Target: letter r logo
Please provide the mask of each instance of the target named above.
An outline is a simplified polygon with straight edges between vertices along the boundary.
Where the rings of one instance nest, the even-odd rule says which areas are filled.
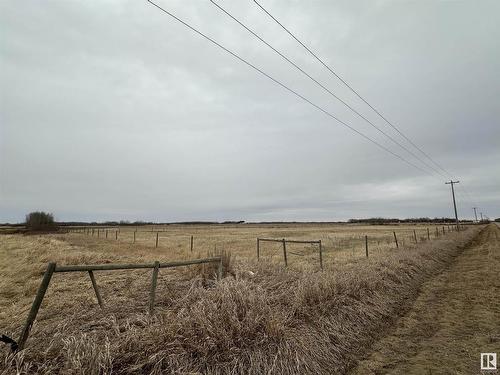
[[[481,370],[496,370],[497,368],[497,358],[496,353],[481,353]]]

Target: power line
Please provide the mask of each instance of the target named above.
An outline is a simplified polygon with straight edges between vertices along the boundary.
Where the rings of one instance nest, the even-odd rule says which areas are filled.
[[[352,92],[367,105],[381,118],[417,150],[428,159],[442,171],[450,177],[453,177],[452,173],[447,170],[439,164],[418,146],[397,127],[363,97],[347,82],[306,45],[286,27],[256,0],[253,0],[255,4],[275,22],[287,33],[295,40],[312,56],[319,62],[332,74],[338,79]],[[464,191],[471,201],[475,201],[469,193],[465,186],[462,187]]]
[[[146,0],[151,4],[166,14],[204,38],[231,55],[248,66],[252,68],[272,81],[309,104],[325,114],[364,138],[377,146],[387,152],[424,173],[429,174],[429,172],[423,169],[387,148],[378,142],[354,128],[345,122],[341,120],[320,106],[316,104],[307,98],[270,75],[232,51],[222,45],[213,39],[187,23],[162,7],[150,0]]]
[[[470,206],[477,206],[476,202],[469,195],[465,189],[465,186],[462,186],[458,189],[457,190],[458,194],[459,194],[464,202],[465,202]],[[463,181],[462,181],[461,185],[462,185]],[[459,184],[457,187],[460,186]]]
[[[283,53],[281,52],[250,28],[213,0],[208,0],[221,11],[237,23],[250,33],[277,54],[291,65],[319,86],[325,91],[340,102],[349,109],[394,143],[414,157],[426,166],[442,176],[447,177],[442,172],[426,162],[420,157],[392,137],[364,116],[358,111],[334,93],[328,88],[312,76]]]
[[[350,85],[338,74],[309,48],[267,10],[259,3],[255,0],[253,0],[260,8],[282,28],[294,39],[311,55],[347,87],[360,99],[366,104],[380,117],[408,142],[440,169],[446,173],[451,176],[451,173],[449,172],[436,162],[425,152],[419,147],[409,138],[401,131],[380,112],[365,99]]]
[[[471,196],[473,195],[469,194],[468,190],[467,190],[465,185],[464,184],[463,189],[465,193],[469,198],[471,201],[475,201],[475,199]]]

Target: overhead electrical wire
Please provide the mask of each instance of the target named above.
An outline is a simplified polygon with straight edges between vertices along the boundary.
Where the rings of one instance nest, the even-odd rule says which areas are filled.
[[[431,175],[430,173],[404,158],[358,130],[351,126],[301,94],[294,90],[256,66],[235,53],[173,14],[152,1],[146,0],[151,4],[163,12],[217,46],[234,57],[272,81],[317,109],[338,122],[390,154],[424,173]],[[438,171],[424,162],[413,153],[382,131],[358,112],[323,85],[311,76],[301,68],[255,33],[213,1],[209,0],[215,5],[252,34],[287,61],[330,94],[381,132],[415,157],[425,165],[441,175],[443,174]],[[258,3],[254,0],[254,2],[258,5],[277,22],[280,23]],[[358,94],[344,81],[339,76],[338,78],[355,93]],[[451,174],[438,165],[438,167],[451,176]],[[418,149],[409,138],[408,141]],[[378,113],[372,106],[367,103],[374,110]],[[405,139],[408,138],[401,133]],[[284,29],[289,31],[280,24]],[[298,43],[302,43],[297,39]],[[332,71],[333,74],[338,75]]]
[[[312,56],[353,93],[368,106],[403,138],[438,168],[452,178],[455,176],[439,164],[429,155],[406,135],[394,124],[376,108],[371,104],[356,90],[326,63],[303,42],[274,16],[256,0],[252,1],[277,24],[298,43]],[[467,196],[473,201],[475,201],[468,192],[465,186],[462,187]],[[441,173],[442,176],[445,176]]]
[[[473,199],[470,197],[469,197],[464,185],[462,185],[463,181],[461,181],[461,183],[456,186],[458,187],[456,190],[461,197],[464,202],[465,202],[468,206],[469,204],[471,209],[477,205],[473,203]]]
[[[295,95],[312,106],[351,130],[390,154],[426,174],[430,174],[428,171],[423,169],[396,153],[392,151],[375,140],[366,135],[345,122],[341,120],[331,113],[293,89],[283,83],[229,49],[197,29],[167,10],[150,0],[146,0],[151,4],[169,16],[212,43],[232,56],[258,72],[291,93]]]
[[[446,177],[442,172],[434,167],[396,140],[389,134],[383,130],[338,96],[330,90],[330,89],[313,77],[296,63],[276,48],[238,19],[214,0],[209,0],[212,4],[259,40],[291,65],[333,97],[339,101],[345,106],[386,137],[401,148],[418,160],[427,167],[444,177]]]
[[[332,74],[338,79],[352,92],[361,100],[366,104],[380,117],[389,125],[408,142],[423,155],[427,158],[435,165],[450,176],[452,176],[451,173],[446,170],[418,146],[408,137],[396,126],[390,121],[378,110],[365,99],[347,82],[338,74],[316,54],[309,48],[264,7],[260,3],[255,0],[253,0],[255,4],[259,7],[284,30],[294,39],[312,56],[319,62]]]

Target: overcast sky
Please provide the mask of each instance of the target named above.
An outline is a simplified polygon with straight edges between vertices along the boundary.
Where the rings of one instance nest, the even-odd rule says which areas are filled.
[[[167,16],[146,1],[0,1],[0,222],[19,222],[29,210],[51,210],[58,220],[142,220],[165,221],[204,220],[336,220],[357,217],[453,216],[450,188],[445,179],[390,141],[267,48],[207,0],[157,0],[160,4],[367,136],[430,173],[416,169],[364,139]],[[459,217],[473,217],[473,204],[492,218],[500,215],[500,1],[440,1],[286,1],[262,0],[262,4],[428,155],[457,179]],[[355,96],[266,15],[250,0],[220,0],[219,3],[359,112],[428,163],[432,164]]]

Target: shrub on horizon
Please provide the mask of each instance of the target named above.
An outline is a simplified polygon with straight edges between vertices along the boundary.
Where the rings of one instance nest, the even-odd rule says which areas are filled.
[[[33,231],[54,231],[59,228],[55,222],[53,214],[40,211],[35,211],[37,212],[32,212],[26,215],[25,224],[27,229]]]

